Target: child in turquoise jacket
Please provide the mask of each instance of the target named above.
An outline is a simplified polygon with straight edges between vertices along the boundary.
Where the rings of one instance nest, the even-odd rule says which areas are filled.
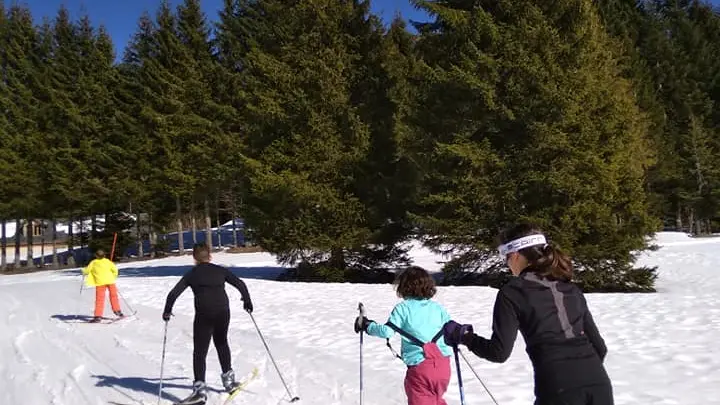
[[[450,358],[453,350],[444,342],[443,327],[451,319],[444,307],[431,299],[436,293],[435,281],[424,269],[413,266],[400,273],[396,279],[397,293],[403,300],[394,307],[386,324],[382,325],[364,317],[356,319],[356,332],[363,330],[369,335],[389,339],[397,332],[402,335],[401,358],[408,367],[404,383],[409,405],[447,405],[443,397],[448,387],[451,373]]]

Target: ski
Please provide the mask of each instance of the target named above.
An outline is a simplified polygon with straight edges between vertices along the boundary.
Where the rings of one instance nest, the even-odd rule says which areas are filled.
[[[223,405],[227,405],[231,403],[234,398],[247,387],[248,384],[254,380],[258,376],[259,372],[258,368],[254,368],[250,377],[243,381],[241,381],[239,386],[232,391],[227,398],[223,403]]]
[[[133,316],[131,315],[124,315],[126,316],[119,317],[115,317],[111,318],[103,317],[101,321],[99,322],[92,322],[89,320],[85,320],[77,322],[77,323],[98,324],[113,324],[127,319]]]
[[[259,371],[256,366],[253,370],[251,375],[246,379],[240,382],[239,386],[229,393],[227,398],[223,401],[223,405],[227,405],[231,403],[233,399],[235,399],[240,392],[244,391],[248,384],[254,380],[259,375]],[[193,402],[192,405],[206,405],[207,401],[201,401],[199,402]],[[172,405],[189,405],[185,402],[181,401],[179,402],[173,402]]]
[[[58,321],[69,324],[111,324],[116,322],[125,318],[126,317],[120,318],[111,318],[103,317],[100,322],[92,322],[92,317],[83,318],[79,317],[74,319],[62,319]]]
[[[123,318],[103,318],[102,320],[98,322],[86,321],[79,321],[73,323],[90,324],[101,324],[108,325],[117,322]]]

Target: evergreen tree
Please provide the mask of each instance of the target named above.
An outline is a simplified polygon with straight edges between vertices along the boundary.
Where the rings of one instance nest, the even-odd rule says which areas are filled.
[[[412,76],[418,65],[413,44],[413,37],[407,30],[403,20],[397,18],[392,21],[386,34],[379,27],[379,20],[369,24],[357,24],[359,41],[358,51],[362,58],[357,84],[354,90],[353,99],[363,120],[369,124],[370,134],[370,147],[365,161],[361,164],[355,177],[357,181],[355,192],[365,206],[368,226],[372,232],[366,245],[359,253],[358,260],[372,267],[379,262],[392,263],[397,260],[405,263],[407,249],[400,246],[413,234],[413,227],[407,215],[417,197],[419,177],[413,166],[401,152],[402,141],[410,135],[403,119],[410,114],[413,88],[408,78]]]
[[[37,40],[37,35],[30,12],[26,7],[13,6],[8,10],[2,55],[3,89],[4,96],[2,102],[4,110],[4,125],[0,124],[5,131],[3,138],[3,148],[7,154],[2,154],[7,167],[5,186],[6,198],[2,199],[9,213],[17,217],[27,218],[37,213],[38,178],[34,169],[37,151],[42,149],[43,145],[39,143],[38,127],[33,118],[37,103],[33,89],[35,73],[33,69],[33,53]]]
[[[177,36],[177,19],[167,1],[163,1],[157,13],[151,46],[152,52],[151,57],[141,60],[140,77],[147,100],[141,115],[142,125],[147,131],[145,135],[151,139],[152,147],[157,158],[154,160],[150,176],[155,178],[172,197],[175,208],[175,218],[180,240],[180,251],[183,252],[182,230],[183,200],[195,189],[195,180],[190,174],[186,166],[186,158],[189,146],[184,127],[186,120],[183,114],[187,111],[183,103],[184,91],[183,73],[189,68],[187,52]]]
[[[159,194],[162,194],[162,182],[153,160],[157,146],[148,135],[152,129],[148,122],[142,119],[143,113],[148,106],[149,90],[144,84],[142,74],[144,70],[143,61],[153,58],[155,53],[154,41],[155,29],[153,21],[149,14],[145,13],[139,18],[137,31],[125,50],[122,63],[117,68],[117,82],[114,88],[115,117],[112,132],[121,145],[124,154],[122,160],[127,168],[118,179],[118,186],[125,194],[125,202],[136,212],[148,212],[158,214],[160,203]]]
[[[18,158],[16,154],[13,150],[9,141],[10,137],[10,126],[5,112],[10,110],[10,95],[5,78],[6,58],[4,50],[6,49],[7,29],[8,24],[4,2],[0,0],[0,154],[3,158],[0,161],[0,228],[0,267],[0,271],[5,271],[7,263],[7,246],[6,223],[12,211],[10,200],[13,193],[11,182],[17,176],[14,176],[14,165],[10,162],[15,162]]]
[[[53,85],[54,32],[53,25],[49,19],[43,19],[42,23],[38,28],[38,41],[34,53],[35,88],[34,90],[38,103],[34,118],[40,130],[41,142],[42,147],[35,151],[38,159],[36,170],[39,175],[40,185],[40,191],[39,200],[41,204],[40,214],[44,218],[63,218],[68,214],[70,207],[61,195],[56,191],[53,181],[55,176],[49,175],[58,165],[57,160],[63,157],[56,154],[57,146],[54,142],[57,140],[54,124],[55,120],[53,115],[56,109]]]
[[[371,16],[366,2],[315,0],[289,6],[282,1],[264,1],[226,2],[227,9],[221,14],[220,48],[219,53],[224,66],[240,75],[240,99],[236,104],[241,113],[243,133],[246,145],[244,166],[247,189],[245,196],[247,225],[253,228],[254,236],[263,247],[289,262],[300,259],[316,262],[328,260],[320,269],[323,277],[342,278],[346,267],[362,261],[353,254],[363,250],[388,217],[371,213],[370,198],[378,197],[359,190],[367,180],[359,177],[373,164],[368,162],[374,139],[390,138],[389,119],[373,128],[375,113],[369,106],[371,100],[386,97],[383,89],[372,83],[381,67],[382,28],[375,17]]]
[[[603,31],[596,11],[590,1],[570,0],[549,4],[531,1],[467,3],[459,0],[442,2],[416,1],[417,5],[435,16],[435,21],[418,27],[421,33],[419,47],[427,64],[418,104],[426,107],[409,120],[417,132],[416,147],[407,151],[422,165],[428,179],[416,218],[434,246],[448,245],[468,254],[477,267],[491,266],[498,229],[512,222],[525,219],[543,226],[553,240],[575,256],[580,281],[589,289],[651,289],[654,275],[651,269],[632,270],[633,252],[645,248],[645,236],[655,229],[655,222],[648,216],[643,181],[646,167],[653,161],[646,144],[648,123],[640,112],[629,82],[620,77],[622,71],[611,50],[614,44]],[[448,268],[465,267],[461,260]]]
[[[652,78],[657,95],[663,107],[663,126],[657,133],[656,143],[660,159],[650,178],[650,186],[661,202],[662,214],[667,223],[674,222],[675,228],[695,233],[710,232],[710,220],[717,217],[720,208],[717,196],[720,149],[717,140],[718,123],[716,118],[717,88],[717,79],[720,75],[720,63],[716,56],[720,49],[717,38],[720,31],[720,18],[709,6],[696,1],[664,1],[658,0],[647,3],[646,13],[655,33],[637,45],[651,70]]]
[[[111,40],[103,27],[97,30],[91,25],[89,17],[85,16],[79,22],[78,33],[80,68],[81,75],[76,87],[79,93],[77,105],[81,108],[83,119],[82,125],[84,142],[82,142],[84,162],[92,176],[85,179],[88,184],[87,194],[91,199],[90,213],[106,213],[111,207],[117,210],[125,207],[117,205],[117,197],[113,191],[113,185],[117,173],[123,172],[122,146],[117,144],[111,131],[114,109],[112,89],[116,82],[114,64],[114,50]]]
[[[88,139],[84,139],[83,135],[86,131],[85,122],[90,117],[83,117],[84,100],[85,94],[79,91],[77,84],[81,81],[82,72],[80,67],[78,30],[66,8],[61,7],[52,26],[52,58],[48,60],[47,72],[50,76],[50,97],[52,101],[47,110],[47,126],[49,130],[45,140],[48,154],[54,156],[47,164],[48,191],[56,195],[61,202],[57,206],[67,212],[72,217],[89,214],[93,199],[89,194],[94,175],[90,173],[86,158],[88,154]]]
[[[231,113],[217,97],[221,78],[219,65],[213,55],[210,39],[210,27],[202,11],[198,0],[186,0],[178,8],[178,35],[186,56],[187,70],[183,76],[184,89],[183,102],[185,110],[183,116],[186,120],[180,127],[183,132],[182,137],[188,139],[187,168],[196,182],[193,201],[202,201],[206,209],[206,240],[210,240],[211,227],[208,208],[212,194],[217,196],[223,184],[233,181],[231,166],[238,160],[233,154],[235,139],[226,135],[224,122]]]
[[[652,15],[647,10],[646,3],[633,0],[602,0],[597,3],[603,21],[608,33],[618,40],[621,46],[614,47],[615,53],[623,68],[623,77],[631,81],[640,107],[650,120],[649,133],[653,142],[652,149],[660,156],[648,173],[647,186],[652,214],[660,219],[667,212],[669,204],[668,197],[656,186],[666,178],[668,171],[674,170],[674,158],[665,151],[667,147],[662,135],[665,131],[666,117],[663,104],[659,96],[659,86],[653,76],[654,67],[644,54],[644,49],[668,41],[665,33]]]
[[[6,12],[4,2],[0,0],[0,49],[4,50],[0,52],[0,153],[4,157],[0,162],[0,175],[2,179],[0,182],[0,218],[5,219],[9,208],[6,202],[9,198],[10,189],[7,185],[12,171],[12,166],[9,161],[16,159],[14,156],[10,157],[12,153],[9,142],[9,123],[5,112],[9,110],[10,106],[10,94],[5,80],[6,58],[5,54],[7,25]],[[3,249],[3,260],[2,265],[5,266],[5,254]]]

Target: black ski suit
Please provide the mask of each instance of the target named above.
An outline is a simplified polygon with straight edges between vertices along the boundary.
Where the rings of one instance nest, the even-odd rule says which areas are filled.
[[[492,362],[505,362],[511,354],[518,330],[522,333],[526,343],[526,350],[533,365],[534,372],[536,405],[613,405],[612,386],[603,364],[607,348],[593,320],[582,291],[572,283],[552,280],[542,277],[529,268],[503,286],[497,294],[493,315],[492,336],[489,340],[473,334],[464,342],[473,353]]]
[[[227,338],[230,316],[229,301],[225,289],[226,282],[232,285],[241,292],[245,310],[252,311],[252,304],[248,290],[244,282],[237,277],[226,268],[210,263],[201,263],[192,268],[192,270],[185,274],[168,295],[165,306],[164,314],[171,314],[174,303],[187,287],[191,288],[194,294],[195,315],[193,329],[193,339],[194,343],[193,360],[194,377],[195,381],[205,381],[206,367],[206,359],[211,338],[215,345],[223,373],[231,370],[231,355]]]

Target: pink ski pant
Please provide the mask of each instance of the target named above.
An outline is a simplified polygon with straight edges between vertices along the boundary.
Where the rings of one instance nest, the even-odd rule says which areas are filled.
[[[451,374],[451,369],[450,358],[443,356],[438,346],[434,343],[428,343],[423,346],[425,358],[423,362],[417,365],[408,367],[404,384],[406,393],[408,400],[408,405],[447,405],[443,397],[448,387]]]

